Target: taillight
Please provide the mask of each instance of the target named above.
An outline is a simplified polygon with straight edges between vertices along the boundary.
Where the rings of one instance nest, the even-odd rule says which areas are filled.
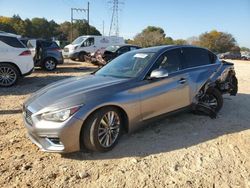
[[[30,50],[25,50],[27,51],[23,51],[23,52],[18,55],[20,56],[24,56],[31,55],[31,54]]]

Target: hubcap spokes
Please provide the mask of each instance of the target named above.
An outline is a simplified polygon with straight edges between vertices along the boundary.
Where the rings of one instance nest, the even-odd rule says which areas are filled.
[[[217,99],[212,95],[208,95],[206,98],[205,103],[209,105],[207,106],[209,106],[214,109],[216,109],[218,105]]]
[[[46,63],[46,68],[50,70],[53,70],[55,66],[55,62],[51,60],[48,60]]]
[[[6,86],[10,85],[14,83],[17,77],[17,76],[14,70],[8,67],[1,67],[0,70],[0,84],[4,86]]]
[[[117,113],[113,111],[110,111],[103,116],[99,124],[98,131],[98,138],[99,142],[102,146],[106,148],[111,146],[116,140],[118,137],[120,129],[120,121],[119,117]]]

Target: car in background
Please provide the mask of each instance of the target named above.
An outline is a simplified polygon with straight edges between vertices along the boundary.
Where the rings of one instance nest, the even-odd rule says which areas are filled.
[[[103,52],[104,51],[106,47],[113,45],[122,44],[124,44],[124,40],[122,37],[112,36],[103,36],[89,35],[85,35],[77,38],[70,44],[64,47],[63,54],[64,58],[70,58],[71,60],[75,60],[77,59],[82,62],[86,60],[85,57],[85,56],[93,54],[99,51]]]
[[[123,44],[121,45],[115,45],[107,47],[104,52],[102,56],[103,59],[107,62],[109,62],[115,58],[127,52],[134,50],[140,49],[141,47],[134,45],[127,44]]]
[[[247,53],[242,53],[242,55],[241,59],[244,60],[250,60],[250,52],[245,52]]]
[[[23,105],[23,113],[24,121],[30,140],[43,150],[50,152],[73,152],[82,149],[105,152],[111,150],[117,143],[122,133],[132,132],[143,125],[151,119],[157,117],[186,109],[190,109],[196,112],[201,112],[208,113],[211,118],[219,112],[223,104],[223,94],[236,95],[238,86],[233,64],[224,61],[220,61],[215,54],[206,49],[190,46],[163,46],[140,49],[128,52],[116,58],[97,71],[89,75],[67,79],[51,84],[34,93]]]
[[[19,79],[19,78],[23,77],[32,73],[34,66],[33,59],[30,51],[16,36],[6,33],[0,33],[0,87],[6,87],[14,85]]]
[[[27,46],[30,50],[32,54],[34,60],[35,66],[38,66],[44,69],[44,70],[51,71],[55,70],[58,64],[62,64],[65,62],[64,61],[61,48],[60,48],[56,42],[52,41],[43,40],[39,39],[33,39],[27,41]]]
[[[241,59],[241,53],[239,52],[225,52],[227,53],[220,54],[219,58],[222,59]]]

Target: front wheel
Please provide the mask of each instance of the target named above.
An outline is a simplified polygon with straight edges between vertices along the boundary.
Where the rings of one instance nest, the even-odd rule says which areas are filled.
[[[79,62],[80,61],[81,62],[85,62],[85,57],[86,53],[82,52],[78,55]]]
[[[108,107],[101,109],[96,112],[89,118],[84,126],[81,136],[81,140],[86,148],[93,151],[98,151],[103,152],[111,150],[117,143],[119,138],[121,134],[122,122],[122,118],[121,114],[116,108],[112,107]]]

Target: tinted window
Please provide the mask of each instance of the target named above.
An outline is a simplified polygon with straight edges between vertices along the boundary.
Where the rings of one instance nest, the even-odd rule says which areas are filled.
[[[10,46],[17,48],[24,48],[24,46],[18,39],[14,37],[4,36],[0,36],[0,41],[1,41],[5,43]]]
[[[119,49],[117,51],[118,54],[122,54],[127,52],[131,50],[130,49],[127,45],[126,47],[122,47]]]
[[[204,49],[196,48],[183,48],[183,52],[184,58],[186,64],[185,67],[193,67],[205,65],[211,64],[211,58],[209,54],[210,52]]]
[[[131,51],[134,50],[138,49],[138,47],[132,46],[130,48]]]
[[[59,48],[59,47],[56,42],[44,41],[41,42],[42,46],[42,47],[47,48]]]
[[[47,41],[37,41],[40,42],[42,47],[46,48],[50,47],[52,43]]]
[[[171,50],[166,52],[157,60],[156,65],[154,69],[160,68],[164,68],[165,69],[170,73],[175,72],[181,69],[181,57],[182,55],[180,49],[174,49],[176,50]]]
[[[89,38],[85,40],[81,46],[84,47],[86,47],[94,45],[94,38]]]
[[[210,52],[209,53],[210,63],[212,64],[216,62],[217,58],[218,57],[214,54]]]

